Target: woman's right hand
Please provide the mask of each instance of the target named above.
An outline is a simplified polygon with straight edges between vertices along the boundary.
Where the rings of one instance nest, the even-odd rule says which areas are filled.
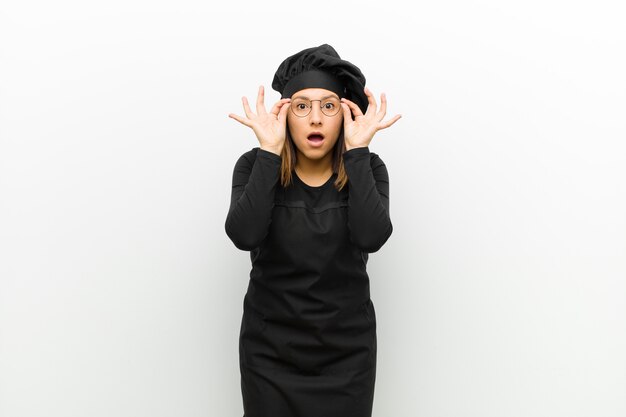
[[[257,115],[253,114],[250,108],[246,97],[242,97],[243,105],[247,118],[243,118],[230,112],[228,116],[251,128],[252,128],[260,144],[261,148],[275,153],[280,156],[286,139],[286,126],[287,112],[290,106],[291,98],[284,98],[278,101],[273,107],[270,113],[267,114],[264,103],[264,87],[260,85],[256,105]]]

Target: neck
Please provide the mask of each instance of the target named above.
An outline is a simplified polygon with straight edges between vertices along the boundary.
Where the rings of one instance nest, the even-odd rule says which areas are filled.
[[[329,176],[332,172],[332,168],[333,156],[332,151],[328,153],[319,159],[311,159],[297,149],[297,160],[295,168],[296,168],[298,173],[312,177],[318,177]]]

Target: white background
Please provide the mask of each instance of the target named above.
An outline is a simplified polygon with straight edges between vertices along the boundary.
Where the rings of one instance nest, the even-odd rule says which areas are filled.
[[[268,109],[281,97],[270,88],[274,72],[284,58],[306,48],[329,42],[343,58],[360,67],[379,102],[382,91],[390,100],[386,120],[399,113],[404,116],[390,128],[377,132],[370,146],[388,166],[394,232],[385,246],[371,257],[368,266],[378,323],[378,365],[373,417],[578,417],[623,417],[626,413],[626,60],[625,11],[620,1],[573,1],[287,2],[127,1],[82,2],[6,1],[0,7],[0,416],[5,417],[161,417],[242,417],[237,341],[250,267],[249,253],[237,250],[224,232],[234,164],[241,154],[259,144],[252,130],[227,117],[231,111],[243,116],[242,95],[254,105],[259,85],[265,85]]]

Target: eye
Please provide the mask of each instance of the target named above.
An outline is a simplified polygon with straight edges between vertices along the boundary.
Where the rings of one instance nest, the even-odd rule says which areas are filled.
[[[325,102],[323,105],[326,109],[330,110],[334,110],[338,105],[337,101],[332,99],[330,100]]]
[[[295,106],[299,109],[302,109],[306,108],[306,105],[302,103],[300,103]],[[302,106],[304,107],[301,107]]]

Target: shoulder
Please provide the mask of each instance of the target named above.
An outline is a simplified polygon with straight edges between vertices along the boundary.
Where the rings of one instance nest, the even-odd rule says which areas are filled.
[[[248,160],[253,161],[256,159],[258,152],[259,154],[260,147],[255,147],[245,152],[240,157]]]
[[[373,164],[383,164],[384,166],[384,163],[381,157],[377,153],[370,151],[370,162]]]
[[[345,151],[343,155],[344,161],[350,161],[357,160],[362,161],[367,160],[367,156],[369,156],[371,166],[385,165],[382,159],[377,153],[371,151],[368,145],[365,147],[360,147]]]
[[[389,172],[382,158],[376,153],[370,151],[370,164],[373,175],[377,182],[389,182]]]
[[[386,166],[382,158],[377,153],[373,152],[370,151],[370,164],[373,170],[379,168],[384,167]]]
[[[241,157],[247,160],[254,162],[254,160],[260,157],[272,160],[278,162],[282,162],[282,156],[266,150],[262,149],[258,146],[257,146],[244,153]]]
[[[240,155],[236,162],[236,166],[239,167],[244,167],[246,166],[251,167],[254,163],[256,159],[258,150],[260,149],[258,146],[247,151]]]

